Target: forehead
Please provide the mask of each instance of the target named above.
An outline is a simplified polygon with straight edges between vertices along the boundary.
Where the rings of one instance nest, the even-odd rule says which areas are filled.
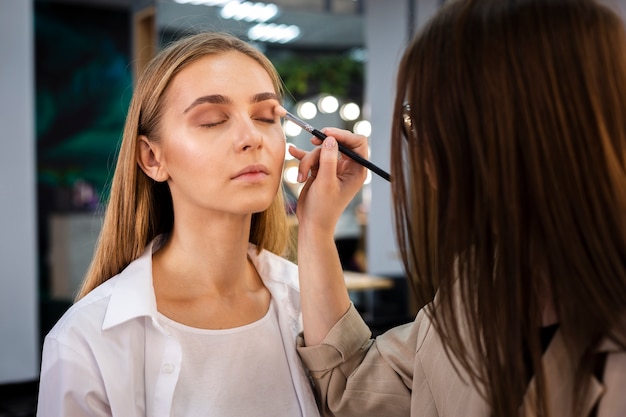
[[[274,82],[269,74],[261,64],[254,59],[238,51],[230,51],[228,52],[204,56],[184,67],[173,79],[170,85],[168,94],[171,99],[182,98],[190,96],[196,97],[205,94],[219,94],[235,97],[239,94],[252,95],[262,92],[275,92]]]

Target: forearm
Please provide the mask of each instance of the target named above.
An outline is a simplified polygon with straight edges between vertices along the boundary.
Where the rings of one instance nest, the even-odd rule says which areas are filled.
[[[324,416],[337,415],[346,416],[408,416],[410,412],[411,390],[417,347],[417,334],[420,327],[420,321],[392,329],[374,341],[370,339],[371,333],[355,308],[351,307],[348,311],[331,330],[321,345],[313,346],[304,346],[302,339],[298,340],[297,349],[315,385],[321,411]]]
[[[298,177],[306,179],[298,200],[297,215],[299,221],[298,236],[298,261],[304,332],[304,341],[308,347],[320,344],[333,326],[346,312],[351,304],[345,284],[342,268],[334,239],[334,232],[338,219],[361,187],[366,176],[366,169],[348,158],[338,161],[338,148],[335,136],[340,139],[344,145],[365,157],[367,152],[367,139],[347,131],[329,128],[325,131],[329,135],[319,147],[309,153],[296,149],[290,149],[291,154],[300,160]]]
[[[318,345],[326,336],[330,330],[346,312],[350,306],[350,299],[346,288],[341,265],[335,244],[332,230],[324,230],[304,224],[299,227],[298,242],[298,260],[304,333],[304,339],[307,346]]]

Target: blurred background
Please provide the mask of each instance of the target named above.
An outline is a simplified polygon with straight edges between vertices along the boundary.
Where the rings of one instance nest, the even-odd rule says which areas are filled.
[[[389,173],[389,136],[395,72],[404,47],[419,27],[442,6],[443,0],[284,0],[269,2],[225,0],[0,0],[0,195],[3,203],[0,219],[0,389],[0,417],[34,415],[42,339],[70,305],[91,258],[101,222],[101,215],[136,75],[163,45],[184,35],[205,30],[228,31],[262,50],[276,66],[286,86],[285,108],[316,127],[337,126],[368,136],[371,160]],[[417,307],[412,302],[394,240],[389,183],[371,174],[362,189],[341,218],[335,235],[351,297],[375,334],[411,319]],[[286,158],[284,176],[288,213],[293,213],[300,189],[295,180],[295,161]],[[310,149],[310,135],[291,123],[283,124],[288,144]],[[626,0],[609,0],[620,12]]]

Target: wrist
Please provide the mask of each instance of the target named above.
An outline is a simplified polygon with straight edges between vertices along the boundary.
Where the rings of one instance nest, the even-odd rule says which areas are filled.
[[[334,229],[323,228],[312,225],[309,226],[305,225],[298,225],[298,247],[302,248],[310,246],[318,246],[332,243],[334,247]]]

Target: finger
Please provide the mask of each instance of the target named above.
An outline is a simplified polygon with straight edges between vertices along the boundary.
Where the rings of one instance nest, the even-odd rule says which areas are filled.
[[[313,145],[318,146],[324,142],[320,139],[314,136],[310,139],[310,141]]]
[[[307,152],[301,149],[300,149],[293,145],[289,145],[291,146],[288,146],[288,152],[295,158],[299,160],[301,160],[307,153]]]
[[[316,168],[319,162],[319,158],[321,149],[318,147],[309,152],[305,152],[305,154],[300,160],[298,168],[298,182],[304,182],[308,177],[309,172]]]
[[[337,143],[335,138],[329,135],[323,142],[320,148],[319,165],[317,175],[317,179],[325,183],[331,183],[336,179],[338,158]]]
[[[326,135],[335,137],[337,141],[343,145],[343,146],[353,150],[365,158],[367,155],[367,139],[365,136],[356,134],[347,130],[331,127],[327,127],[322,130]]]

